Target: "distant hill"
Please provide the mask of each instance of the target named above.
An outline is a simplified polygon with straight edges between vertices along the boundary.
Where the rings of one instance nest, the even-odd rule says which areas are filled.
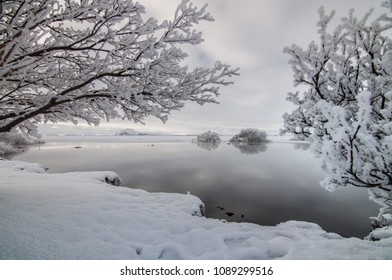
[[[130,128],[126,129],[125,129],[116,133],[115,132],[115,136],[134,136],[149,135],[149,134],[139,132],[133,129],[128,129]]]

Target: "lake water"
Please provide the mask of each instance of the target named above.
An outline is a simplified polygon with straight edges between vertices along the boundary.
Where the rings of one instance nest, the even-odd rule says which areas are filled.
[[[299,220],[317,223],[328,231],[335,232],[346,237],[354,236],[363,238],[371,229],[369,217],[378,215],[378,206],[369,201],[366,191],[353,188],[347,188],[331,193],[320,187],[319,182],[323,176],[319,161],[310,152],[295,144],[274,142],[259,146],[236,147],[226,142],[214,147],[197,145],[186,138],[166,138],[152,137],[142,138],[133,136],[113,139],[109,138],[100,140],[84,138],[76,140],[72,138],[61,142],[48,142],[42,145],[30,147],[26,152],[16,155],[11,159],[33,162],[39,162],[49,167],[49,172],[87,171],[106,170],[114,171],[120,175],[126,187],[138,188],[153,192],[163,192],[190,193],[200,197],[206,207],[206,216],[238,222],[249,222],[265,225],[273,225],[290,220]]]

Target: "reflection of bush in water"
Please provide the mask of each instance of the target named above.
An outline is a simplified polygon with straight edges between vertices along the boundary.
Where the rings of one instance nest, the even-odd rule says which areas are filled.
[[[294,146],[295,149],[302,150],[306,151],[307,150],[310,148],[310,143],[295,143]]]
[[[242,154],[256,154],[264,152],[267,150],[267,144],[265,143],[250,143],[236,142],[232,142],[233,146],[239,149]]]
[[[198,147],[202,148],[206,150],[210,151],[214,150],[218,148],[220,144],[220,142],[196,142]]]

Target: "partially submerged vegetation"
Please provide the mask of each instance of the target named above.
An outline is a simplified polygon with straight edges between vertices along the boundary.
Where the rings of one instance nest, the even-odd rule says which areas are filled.
[[[202,133],[198,135],[197,134],[196,142],[200,143],[217,143],[221,142],[220,135],[219,137],[218,133],[210,131],[209,131]]]
[[[241,129],[240,133],[231,138],[230,142],[237,143],[245,143],[252,144],[263,143],[270,142],[267,138],[267,133],[264,131],[258,129],[252,128]]]

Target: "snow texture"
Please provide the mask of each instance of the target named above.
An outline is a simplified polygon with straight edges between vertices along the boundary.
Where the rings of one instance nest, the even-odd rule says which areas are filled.
[[[274,226],[262,226],[246,223],[228,223],[220,220],[203,217],[203,203],[195,196],[188,194],[149,193],[141,190],[112,186],[105,183],[106,179],[119,178],[114,172],[100,172],[48,174],[45,167],[41,165],[17,161],[0,160],[0,175],[2,179],[0,186],[0,259],[392,259],[392,230],[386,228],[373,234],[380,241],[370,241],[353,238],[343,238],[336,234],[326,232],[316,224],[298,221],[290,221]]]

